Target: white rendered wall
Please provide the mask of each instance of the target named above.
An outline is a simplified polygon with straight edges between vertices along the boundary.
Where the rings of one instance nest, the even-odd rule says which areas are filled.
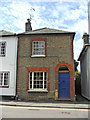
[[[15,96],[16,92],[16,70],[17,66],[16,68],[17,60],[17,42],[18,40],[16,36],[12,36],[14,37],[3,37],[1,38],[0,36],[0,43],[2,41],[6,41],[6,56],[4,57],[0,57],[0,71],[6,71],[10,72],[10,75],[9,88],[0,88],[0,95]]]
[[[89,40],[89,44],[90,42],[90,0],[88,3],[88,28]]]
[[[88,49],[88,87],[89,91],[88,96],[90,101],[90,46]]]
[[[82,60],[80,61],[81,67],[81,73],[82,71],[81,78],[81,91],[83,96],[90,100],[90,47],[88,47],[87,51],[85,53],[82,57]]]
[[[87,74],[87,51],[86,54],[83,55],[80,62],[81,66],[80,64],[81,68],[81,74],[82,72],[81,77],[81,92],[83,96],[87,98],[88,94],[88,89],[87,85],[88,87]]]

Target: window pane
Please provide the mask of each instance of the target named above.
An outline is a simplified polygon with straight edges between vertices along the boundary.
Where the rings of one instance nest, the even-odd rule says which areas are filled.
[[[30,83],[30,88],[32,88],[32,85]]]
[[[32,81],[32,72],[30,72],[30,81]]]
[[[46,84],[45,86],[44,84],[44,88],[47,88]]]
[[[9,73],[4,73],[4,85],[8,85],[8,76],[9,78],[8,74]]]
[[[47,80],[47,73],[45,71],[44,75],[44,79]]]
[[[42,76],[42,72],[35,72],[34,75],[34,88],[43,88],[41,84],[42,84],[41,81],[44,82],[41,80],[44,80],[40,77]],[[36,81],[36,82],[35,83],[35,81]]]
[[[0,54],[1,56],[5,56],[6,44],[6,42],[0,42]]]
[[[45,55],[45,42],[43,41],[34,41],[32,45],[34,45],[32,47],[33,55]]]
[[[34,72],[34,74],[33,74],[34,76],[32,77],[32,74],[30,73],[30,88],[32,89],[32,81],[33,81],[33,89],[42,89],[47,87],[47,75],[46,72]],[[34,79],[32,80],[32,78]],[[44,76],[43,76],[44,73]],[[43,78],[44,77],[44,78]],[[43,83],[44,82],[44,83]],[[44,86],[43,86],[44,85]]]
[[[0,75],[0,85],[4,86],[8,86],[9,84],[9,74],[11,73],[7,72],[1,72]]]
[[[36,84],[34,84],[34,88],[36,88]]]
[[[0,73],[0,85],[2,85],[3,81],[3,73]]]
[[[32,88],[32,72],[30,72],[30,88]]]

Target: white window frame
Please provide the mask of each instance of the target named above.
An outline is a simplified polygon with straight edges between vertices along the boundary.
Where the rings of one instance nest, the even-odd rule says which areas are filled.
[[[45,70],[44,72],[42,71],[36,71],[34,72],[29,72],[29,90],[27,91],[32,92],[36,92],[34,91],[39,92],[39,91],[42,92],[48,92],[47,87],[47,80],[48,78],[46,80],[46,88],[44,88],[44,83],[45,79],[44,81],[45,75],[44,73],[46,72],[48,74]],[[43,88],[35,88],[33,87],[34,85],[34,73],[37,72],[43,72]],[[32,84],[32,88],[30,88],[30,73],[32,73]],[[48,76],[49,75],[46,76],[47,78]]]
[[[32,41],[32,57],[45,57],[45,45],[45,41],[36,41]],[[44,44],[43,48],[42,46],[39,46],[39,43],[41,42],[42,45],[42,42],[44,43],[43,46]],[[35,42],[38,43],[38,46],[35,46],[34,44]],[[37,49],[37,51],[34,50]],[[39,50],[40,50],[40,51],[39,52]],[[41,50],[42,50],[42,51],[41,52]],[[34,53],[35,53],[35,54],[34,55]],[[36,53],[37,53],[37,54],[36,55]],[[42,53],[42,54],[41,55],[41,53]]]
[[[0,82],[1,80],[1,74],[3,74],[2,85],[0,85],[1,86],[5,86],[3,87],[8,86],[9,86],[10,76],[10,72],[6,72],[7,71],[3,72],[0,72]],[[7,74],[8,73],[8,85],[3,84],[5,83],[4,75]]]
[[[0,43],[0,56],[6,56],[6,47],[6,42],[1,42]],[[3,48],[1,48],[3,43],[5,44],[4,52],[5,52],[4,54],[1,53],[2,49]]]

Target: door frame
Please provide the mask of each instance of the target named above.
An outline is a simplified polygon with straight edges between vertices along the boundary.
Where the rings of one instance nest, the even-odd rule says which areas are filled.
[[[74,75],[75,77],[74,72],[74,65],[73,68],[70,64],[63,62],[58,64],[57,65],[55,69],[55,100],[73,100],[75,96],[75,86]],[[66,66],[69,70],[69,79],[70,77],[69,81],[69,85],[70,95],[70,99],[59,99],[58,96],[58,89],[59,91],[58,84],[58,76],[59,68],[62,66]]]

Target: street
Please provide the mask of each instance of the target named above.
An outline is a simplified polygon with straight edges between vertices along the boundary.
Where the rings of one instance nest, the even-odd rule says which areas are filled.
[[[2,118],[88,118],[88,109],[75,109],[59,108],[53,108],[37,107],[25,107],[9,106],[1,106],[0,104],[0,109],[2,109]]]

